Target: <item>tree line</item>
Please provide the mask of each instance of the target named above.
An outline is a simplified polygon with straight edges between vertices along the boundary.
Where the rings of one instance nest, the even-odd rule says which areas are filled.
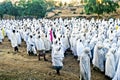
[[[1,3],[0,4],[0,17],[2,18],[4,14],[11,15],[17,17],[22,17],[27,16],[27,17],[31,16],[35,17],[40,18],[44,17],[47,10],[53,6],[51,2],[47,2],[46,0],[27,0],[29,1],[24,0],[20,0],[20,1],[13,4],[10,0],[7,0]]]
[[[85,10],[86,14],[90,14],[95,13],[99,15],[104,13],[108,13],[108,14],[112,12],[116,12],[117,8],[119,8],[119,6],[118,2],[114,2],[113,0],[89,0],[89,2],[85,5],[84,9],[85,7]]]

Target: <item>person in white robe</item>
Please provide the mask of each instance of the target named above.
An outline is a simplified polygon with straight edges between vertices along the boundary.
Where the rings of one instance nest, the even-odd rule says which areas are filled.
[[[111,47],[110,42],[110,40],[109,39],[105,39],[103,43],[104,47],[104,50],[105,54],[108,53],[109,48]]]
[[[91,75],[90,62],[90,50],[87,46],[83,51],[80,57],[80,64],[79,62],[80,70],[80,80],[91,80]]]
[[[11,36],[10,38],[12,31],[11,29],[7,29],[6,31],[6,35],[7,35],[9,42],[11,40]]]
[[[120,80],[120,57],[119,59],[117,69],[116,73],[115,74],[115,75],[112,80]]]
[[[45,51],[50,51],[51,49],[51,43],[48,39],[46,35],[43,39],[45,47]]]
[[[55,69],[57,74],[60,75],[60,70],[61,70],[63,66],[64,52],[61,46],[60,42],[58,42],[57,40],[53,43],[52,50],[52,64],[54,68]]]
[[[120,47],[119,45],[117,50],[116,48],[115,59],[115,69],[116,71],[118,66],[120,55]]]
[[[84,48],[84,46],[81,39],[78,39],[77,42],[76,46],[77,44],[77,49],[76,47],[77,51],[78,61],[80,60],[80,57],[83,52]]]
[[[25,30],[23,33],[25,43],[26,41],[26,44],[30,33]]]
[[[76,33],[73,32],[73,33],[70,39],[71,49],[73,53],[75,59],[77,59],[78,58],[76,49],[76,45],[77,37]]]
[[[94,48],[98,40],[97,39],[97,35],[96,35],[91,39],[90,44],[91,56],[91,61],[92,63],[94,52]]]
[[[36,39],[35,37],[35,44],[37,51],[38,55],[38,59],[40,62],[40,56],[43,56],[44,57],[44,61],[47,61],[45,54],[45,47],[44,42],[40,36],[39,34]]]
[[[1,44],[3,40],[2,31],[0,28],[0,44]]]
[[[67,36],[63,35],[60,40],[61,42],[62,47],[63,45],[64,52],[69,48],[69,44]]]
[[[16,32],[17,38],[18,46],[20,46],[22,42],[20,33],[19,32],[19,31]]]
[[[99,69],[100,69],[101,72],[104,72],[104,66],[105,56],[103,48],[103,44],[100,42],[99,42],[95,45],[94,52],[93,61],[92,62],[95,69],[95,67]]]
[[[11,44],[14,49],[15,52],[18,52],[18,47],[17,36],[15,31],[14,29],[10,36],[10,38]]]
[[[24,31],[23,28],[20,28],[19,31],[22,41],[24,38],[24,34],[23,36]]]
[[[30,34],[27,41],[27,53],[30,55],[37,55],[37,53],[35,47],[35,42],[32,35]]]
[[[105,68],[105,75],[107,76],[111,79],[114,77],[115,73],[115,57],[114,52],[115,54],[115,49],[113,48],[111,48],[106,55],[106,59]]]

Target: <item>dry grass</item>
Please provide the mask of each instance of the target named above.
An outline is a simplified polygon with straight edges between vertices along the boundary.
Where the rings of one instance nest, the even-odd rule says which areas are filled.
[[[52,69],[52,68],[50,53],[47,53],[47,58],[49,61],[47,62],[45,62],[42,58],[41,61],[39,61],[37,60],[37,56],[28,56],[26,52],[26,46],[23,41],[21,48],[20,46],[19,50],[20,48],[20,52],[16,54],[15,55],[10,44],[6,38],[3,43],[2,44],[1,46],[0,44],[0,80],[79,80],[79,65],[77,61],[72,57],[74,56],[70,54],[72,53],[68,53],[67,57],[65,57],[64,62],[64,66],[62,70],[61,69],[61,74],[60,76],[56,75],[56,73],[54,69]],[[104,74],[98,71],[96,71],[91,68],[92,76],[91,80],[107,80],[109,79],[105,78]]]
[[[50,16],[47,16],[48,19],[49,17],[52,18],[50,17],[55,18],[61,17],[64,18],[77,17],[83,17],[81,16],[89,18],[96,16],[98,15],[96,14],[86,15],[84,11],[83,7],[76,7],[76,10],[74,11],[70,10],[73,8],[69,7],[62,9],[60,7],[60,11],[59,9],[54,10],[55,14],[53,15],[54,14],[50,15],[51,14],[51,12],[47,14]],[[101,18],[106,18],[107,19],[112,17],[113,18],[120,18],[120,8],[118,8],[117,11],[117,13],[113,13],[107,14],[106,13],[102,15],[101,14]],[[57,14],[59,15],[54,15]],[[120,3],[119,2],[119,4],[120,4]],[[75,8],[75,7],[74,6],[74,8]],[[82,13],[84,14],[81,14]]]

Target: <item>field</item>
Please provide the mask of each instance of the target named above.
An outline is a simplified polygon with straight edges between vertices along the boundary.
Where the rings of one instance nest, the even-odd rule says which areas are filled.
[[[61,74],[60,76],[56,75],[56,73],[54,69],[52,68],[51,59],[50,53],[47,53],[47,59],[50,61],[45,62],[42,57],[40,62],[39,60],[38,62],[37,56],[28,56],[26,50],[26,46],[24,42],[23,41],[21,47],[19,47],[19,51],[18,53],[14,53],[10,43],[6,37],[4,41],[1,45],[0,43],[0,80],[79,80],[79,63],[74,59],[72,54],[70,53],[65,57],[64,62],[64,66],[62,70],[61,69]],[[104,76],[104,73],[102,73],[99,71],[93,70],[92,66],[91,65],[91,70],[92,74],[90,75],[92,75],[91,80],[110,80],[108,79]]]

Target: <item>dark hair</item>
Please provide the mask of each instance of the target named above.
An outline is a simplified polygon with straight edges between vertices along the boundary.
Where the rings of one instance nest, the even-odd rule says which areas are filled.
[[[40,35],[37,37],[40,38]]]
[[[13,30],[13,33],[15,33],[15,30]]]
[[[32,38],[32,35],[30,35],[30,38]]]
[[[67,27],[67,25],[64,26]]]
[[[57,39],[60,41],[60,38]]]
[[[57,44],[58,42],[59,41],[54,42]]]
[[[80,41],[81,42],[82,42],[81,38]]]

